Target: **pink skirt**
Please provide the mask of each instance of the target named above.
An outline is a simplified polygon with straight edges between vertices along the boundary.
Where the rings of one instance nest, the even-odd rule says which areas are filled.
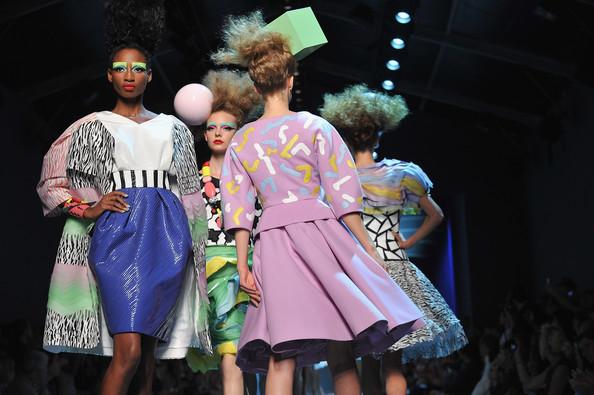
[[[249,306],[238,346],[237,364],[245,372],[266,373],[271,355],[278,359],[295,358],[297,367],[313,364],[326,359],[327,342],[331,340],[342,341],[353,341],[353,350],[356,356],[382,352],[404,336],[424,326],[421,312],[385,271],[362,248],[335,218],[292,224],[263,231],[259,234],[254,249],[252,270],[263,300],[258,307]]]

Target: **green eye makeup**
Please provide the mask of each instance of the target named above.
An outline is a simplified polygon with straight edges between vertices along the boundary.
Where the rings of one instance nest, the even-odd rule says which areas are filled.
[[[127,63],[125,62],[113,62],[111,68],[113,71],[122,72],[126,71],[127,69]]]
[[[215,127],[219,126],[222,128],[229,128],[236,129],[238,125],[232,122],[223,122],[219,125],[215,122],[210,122],[208,123],[207,124],[207,129],[217,128]]]
[[[142,73],[147,71],[148,70],[147,65],[145,62],[132,62],[131,65],[131,70],[136,73]],[[111,67],[113,71],[120,72],[125,72],[128,68],[128,63],[126,62],[113,62]]]
[[[135,72],[146,72],[147,70],[147,64],[143,62],[133,62],[132,65],[132,70]]]

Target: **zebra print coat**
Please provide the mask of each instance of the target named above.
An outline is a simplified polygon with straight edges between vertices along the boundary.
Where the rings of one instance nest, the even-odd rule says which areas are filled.
[[[112,355],[112,341],[107,330],[95,281],[87,260],[93,223],[89,220],[67,217],[57,254],[50,284],[44,338],[44,349],[51,352],[72,352],[105,355]],[[62,213],[61,204],[72,196],[92,203],[114,189],[112,170],[114,166],[114,139],[94,112],[72,124],[52,145],[44,158],[41,176],[37,189],[41,199],[45,216],[56,216]],[[207,353],[211,352],[206,310],[207,301],[204,252],[207,233],[205,209],[201,194],[192,134],[182,122],[173,117],[172,131],[174,148],[171,175],[185,208],[193,241],[194,270],[188,270],[188,276],[178,304],[178,311],[186,315],[184,324],[174,325],[170,342],[159,346],[157,356],[163,358],[183,358],[189,347],[198,348]],[[188,336],[188,320],[193,328],[192,334]]]

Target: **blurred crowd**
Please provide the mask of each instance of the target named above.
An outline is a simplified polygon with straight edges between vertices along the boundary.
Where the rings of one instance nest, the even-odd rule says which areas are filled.
[[[419,362],[407,368],[411,394],[451,395],[458,394],[487,395],[560,395],[565,394],[594,395],[594,290],[578,290],[573,281],[565,279],[555,284],[547,284],[544,294],[537,298],[527,298],[523,288],[510,292],[502,303],[498,316],[497,324],[490,328],[474,328],[465,325],[471,340],[470,345],[452,357],[439,360]]]
[[[514,395],[518,394],[537,395],[560,395],[565,394],[594,395],[594,290],[579,290],[571,280],[566,279],[556,284],[548,284],[545,293],[538,298],[528,298],[521,289],[509,293],[498,312],[498,324],[490,328],[466,328],[471,340],[470,345],[454,355],[444,359],[419,362],[405,366],[410,395]],[[84,395],[97,393],[103,373],[109,362],[107,358],[63,354],[55,355],[41,351],[41,329],[32,327],[28,322],[19,321],[0,326],[0,394]],[[221,394],[220,377],[216,371],[205,374],[194,374],[183,360],[157,362],[154,386],[154,395],[190,394]],[[297,373],[295,393],[328,393],[320,383],[319,373],[310,368]],[[251,393],[255,393],[256,378],[246,377]]]

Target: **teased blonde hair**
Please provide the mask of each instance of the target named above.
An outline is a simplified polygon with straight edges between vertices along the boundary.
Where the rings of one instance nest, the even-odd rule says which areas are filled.
[[[264,96],[285,88],[287,79],[296,72],[296,62],[291,52],[288,39],[279,33],[267,31],[265,25],[261,11],[256,11],[250,14],[241,16],[229,16],[224,26],[222,37],[225,46],[210,56],[216,64],[234,64],[248,68],[249,75],[259,92]]]
[[[405,100],[400,96],[392,96],[371,90],[363,83],[346,88],[342,93],[324,95],[324,103],[320,110],[320,114],[327,120],[336,127],[339,132],[354,151],[360,151],[373,150],[378,142],[380,132],[385,132],[395,129],[403,118],[407,116],[409,112]]]
[[[247,73],[234,70],[210,70],[203,79],[202,84],[208,87],[213,94],[212,112],[223,111],[227,112],[236,117],[239,126],[243,125],[246,120],[257,112],[261,106],[262,100],[261,96],[255,91],[253,84]]]

